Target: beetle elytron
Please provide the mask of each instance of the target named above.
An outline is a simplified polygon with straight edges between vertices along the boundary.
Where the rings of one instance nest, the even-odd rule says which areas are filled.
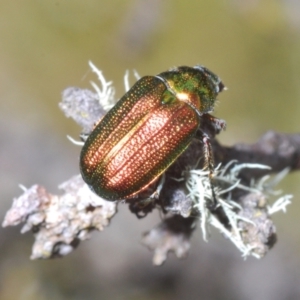
[[[217,96],[225,87],[219,77],[203,66],[197,66],[193,67],[181,66],[159,74],[155,76],[146,76],[137,81],[133,86],[104,117],[96,126],[87,139],[82,149],[80,157],[80,168],[83,179],[97,195],[107,200],[118,200],[130,198],[147,188],[153,182],[185,151],[195,136],[200,134],[203,140],[207,166],[212,175],[213,169],[213,161],[210,143],[207,134],[201,131],[200,126],[204,116],[219,130],[225,128],[225,122],[210,115],[213,110]]]

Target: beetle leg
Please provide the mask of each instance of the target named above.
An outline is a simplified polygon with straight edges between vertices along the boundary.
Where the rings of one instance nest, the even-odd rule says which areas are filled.
[[[214,161],[212,149],[209,137],[206,133],[202,132],[202,134],[203,150],[205,163],[204,164],[204,168],[207,168],[209,173],[209,178],[212,196],[212,201],[213,201],[212,205],[212,209],[215,209],[217,206],[217,201],[213,183],[214,169]]]
[[[148,213],[152,211],[156,204],[156,201],[159,199],[160,193],[162,189],[165,182],[165,173],[163,173],[160,177],[156,188],[154,192],[149,196],[145,198],[141,199],[137,201],[129,202],[129,208],[140,220],[140,218],[144,218]]]
[[[205,123],[206,120],[206,123],[211,124],[214,129],[215,133],[218,134],[221,130],[225,130],[226,128],[226,124],[225,120],[217,118],[209,114],[203,114],[201,118],[202,118]]]
[[[149,213],[153,210],[155,206],[155,202],[151,198],[148,198],[144,199],[131,202],[129,202],[129,208],[131,212],[135,214],[138,219],[140,219],[146,217],[148,213]]]
[[[153,194],[149,196],[150,199],[157,200],[159,198],[160,194],[161,191],[165,182],[165,173],[164,173],[160,176],[159,180],[156,190],[152,193]]]

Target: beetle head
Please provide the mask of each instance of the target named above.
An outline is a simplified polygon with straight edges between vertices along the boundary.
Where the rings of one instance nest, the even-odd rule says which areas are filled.
[[[164,81],[170,92],[178,99],[187,103],[196,109],[200,115],[213,111],[217,96],[225,87],[220,78],[208,69],[202,66],[198,65],[194,67],[181,66],[159,74],[157,77]]]

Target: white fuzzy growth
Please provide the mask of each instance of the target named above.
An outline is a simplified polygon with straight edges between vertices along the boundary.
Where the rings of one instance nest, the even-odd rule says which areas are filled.
[[[79,146],[83,146],[84,144],[84,142],[83,141],[79,141],[75,139],[68,135],[67,134],[67,139],[73,143],[74,145]]]
[[[99,98],[99,102],[106,112],[107,111],[112,108],[115,104],[115,89],[112,85],[112,81],[107,82],[101,71],[90,61],[89,60],[89,65],[93,72],[97,75],[101,85],[100,88],[96,83],[92,82],[91,83],[91,84],[97,93]]]
[[[284,195],[284,196],[280,198],[276,201],[275,202],[272,206],[268,207],[268,213],[271,215],[280,211],[284,211],[282,212],[286,213],[286,209],[287,205],[291,204],[291,201],[290,201],[293,197],[293,195]]]
[[[247,244],[243,241],[238,223],[240,221],[255,225],[252,221],[237,214],[243,208],[237,203],[230,199],[223,199],[221,195],[228,194],[230,198],[230,191],[236,188],[251,192],[267,194],[277,194],[273,189],[274,185],[287,174],[286,170],[282,171],[271,181],[267,175],[257,182],[252,182],[251,186],[245,186],[241,184],[238,175],[240,171],[246,168],[269,169],[268,166],[257,164],[239,164],[235,166],[228,172],[230,165],[235,162],[231,162],[222,168],[219,165],[215,170],[215,177],[216,182],[223,182],[230,186],[225,189],[215,188],[215,192],[218,203],[224,212],[230,224],[231,230],[228,230],[208,208],[209,204],[212,200],[212,193],[209,179],[208,172],[203,170],[189,170],[186,185],[189,192],[189,196],[193,200],[195,208],[197,208],[201,217],[200,226],[202,231],[203,239],[207,241],[210,226],[215,227],[235,245],[241,251],[243,258],[251,255],[259,259],[261,256],[255,252],[253,245]],[[269,215],[273,214],[281,210],[285,212],[287,205],[291,203],[292,195],[285,195],[277,200],[271,207],[267,207]]]
[[[129,72],[127,69],[124,76],[124,83],[125,91],[127,92],[129,91],[131,87],[129,79]],[[135,70],[133,70],[133,73],[136,80],[139,80],[141,78],[137,71]]]
[[[112,85],[113,81],[106,81],[105,77],[103,76],[102,71],[97,68],[91,61],[89,61],[89,65],[91,69],[97,76],[100,83],[100,86],[96,84],[96,83],[92,81],[91,84],[95,90],[98,96],[100,104],[104,109],[106,111],[110,110],[115,104],[116,103],[115,94],[115,89]],[[125,92],[129,92],[131,85],[129,79],[129,72],[127,69],[124,76],[124,82]],[[140,80],[140,76],[136,70],[133,70],[133,74],[136,80]]]

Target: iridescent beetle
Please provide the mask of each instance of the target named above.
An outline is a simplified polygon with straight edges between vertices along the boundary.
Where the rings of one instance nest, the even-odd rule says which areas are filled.
[[[131,198],[144,190],[160,176],[187,148],[196,134],[201,136],[204,144],[205,159],[211,176],[213,172],[213,158],[208,135],[199,128],[204,118],[209,121],[219,131],[225,127],[225,122],[210,115],[213,110],[217,95],[225,88],[219,77],[203,66],[197,66],[193,67],[181,66],[159,74],[155,76],[146,76],[137,81],[134,85],[116,104],[97,125],[87,139],[82,149],[80,157],[80,168],[83,179],[97,195],[107,200],[118,200]]]

